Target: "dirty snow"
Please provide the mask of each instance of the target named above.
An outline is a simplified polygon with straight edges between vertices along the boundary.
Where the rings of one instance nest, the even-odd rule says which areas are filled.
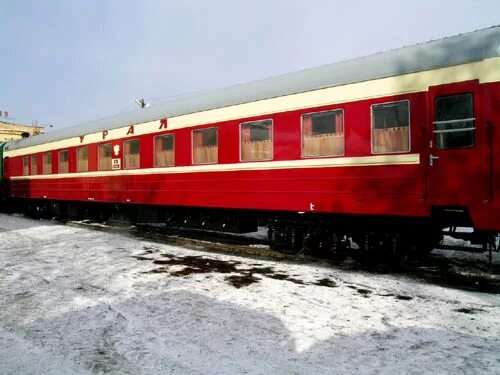
[[[341,270],[320,265],[293,264],[210,253],[142,240],[133,237],[0,214],[0,374],[294,374],[395,373],[500,373],[500,295],[464,291],[423,283],[399,275],[380,275]]]

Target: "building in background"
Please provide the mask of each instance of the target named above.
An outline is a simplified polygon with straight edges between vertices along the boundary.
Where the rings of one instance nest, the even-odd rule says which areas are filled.
[[[25,137],[29,137],[40,134],[44,134],[44,128],[37,125],[37,123],[31,126],[16,124],[13,122],[14,118],[9,117],[9,112],[7,111],[0,110],[0,142],[7,141],[17,140]]]
[[[6,141],[17,140],[27,136],[32,136],[44,133],[44,128],[39,126],[30,126],[11,123],[2,121],[0,118],[0,142]]]

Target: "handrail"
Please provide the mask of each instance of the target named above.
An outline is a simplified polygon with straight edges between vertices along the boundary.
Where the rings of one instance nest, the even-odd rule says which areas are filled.
[[[465,119],[447,120],[439,121],[435,121],[431,123],[435,124],[449,124],[463,122],[468,122],[473,121],[477,118],[467,118]]]
[[[490,120],[487,123],[489,154],[489,187],[488,191],[489,195],[489,201],[491,202],[494,198],[495,187],[494,184],[495,180],[494,173],[494,148],[493,135],[494,137],[493,130],[493,124]]]
[[[475,127],[471,127],[469,128],[465,128],[451,129],[437,130],[433,130],[433,133],[439,133],[437,134],[446,133],[454,133],[468,131],[472,131],[476,129]]]

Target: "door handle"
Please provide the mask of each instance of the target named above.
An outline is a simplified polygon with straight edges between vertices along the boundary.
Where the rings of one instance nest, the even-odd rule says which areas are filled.
[[[439,156],[437,156],[430,154],[429,157],[429,165],[432,166],[434,165],[434,160],[439,159]]]

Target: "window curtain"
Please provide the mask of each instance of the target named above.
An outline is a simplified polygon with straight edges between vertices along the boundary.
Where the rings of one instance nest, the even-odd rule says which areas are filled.
[[[51,154],[45,154],[43,158],[43,174],[51,174],[52,172],[52,159]]]
[[[246,126],[242,126],[241,129],[241,160],[245,161],[252,160],[252,151],[251,132],[250,127]]]
[[[29,173],[29,161],[28,157],[24,157],[23,160],[23,175],[28,175]]]
[[[202,148],[203,136],[201,132],[193,132],[193,163],[197,164],[204,163],[205,163],[204,151]]]
[[[88,150],[85,148],[81,148],[77,150],[77,172],[84,172],[88,171]]]
[[[112,161],[111,160],[111,149],[110,145],[107,144],[105,145],[100,146],[99,151],[99,170],[111,170]]]
[[[59,162],[59,173],[68,173],[68,162],[67,160],[63,160],[63,158],[61,158],[61,160]]]
[[[267,160],[272,159],[272,125],[267,126],[267,135],[265,140],[256,141],[252,141],[252,125],[247,125],[241,127],[241,161],[248,161]],[[261,132],[261,129],[255,128],[254,124],[254,129]]]
[[[163,137],[159,136],[155,138],[155,166],[162,167],[167,166],[167,158],[165,150],[163,146],[164,145],[163,141]]]
[[[409,127],[398,127],[382,129],[373,129],[373,134],[374,152],[377,153],[405,152],[409,150]]]
[[[343,113],[339,111],[335,113],[334,120],[334,130],[335,134],[342,134],[343,132]]]
[[[242,142],[250,142],[251,140],[251,128],[248,126],[242,126],[241,131],[241,136]]]
[[[203,146],[204,131],[199,132],[193,132],[193,163],[197,164],[218,163],[218,145]]]
[[[139,143],[136,141],[130,141],[124,143],[124,167],[128,169],[135,168],[139,168],[140,166],[140,160]],[[137,145],[137,149],[133,150],[133,142]]]
[[[87,159],[79,159],[77,165],[77,172],[87,172],[88,170],[88,163]]]
[[[343,116],[342,112],[334,112],[332,128],[333,133],[329,133],[313,134],[313,120],[312,116],[303,116],[302,148],[302,155],[305,157],[317,157],[342,155],[344,151]]]
[[[312,117],[310,116],[303,116],[302,122],[303,126],[303,135],[308,136],[312,136]]]
[[[36,156],[33,156],[31,160],[31,174],[33,175],[37,175],[38,172],[37,167],[37,160]]]

